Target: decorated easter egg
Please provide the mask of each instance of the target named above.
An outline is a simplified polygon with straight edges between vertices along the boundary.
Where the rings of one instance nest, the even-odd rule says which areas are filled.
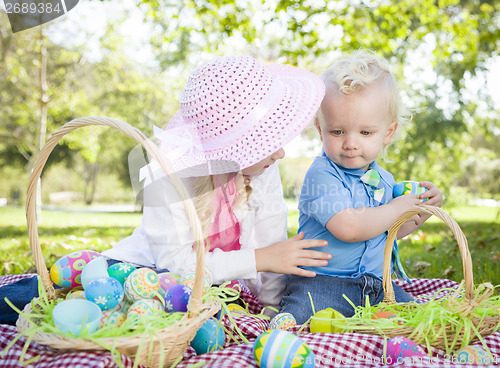
[[[101,314],[101,327],[107,326],[120,327],[126,319],[127,317],[125,313],[119,311],[113,310],[104,310]]]
[[[197,332],[194,338],[190,344],[198,355],[222,349],[224,345],[225,339],[225,334],[223,329],[216,320],[211,318],[204,322]]]
[[[332,319],[343,319],[345,318],[342,314],[331,308],[327,308],[319,311],[314,314],[314,315],[311,319],[310,327],[310,331],[313,333],[321,332],[319,333],[332,333],[340,332],[344,331],[340,328],[332,325]]]
[[[253,350],[254,359],[260,368],[279,368],[305,367],[310,368],[314,367],[314,354],[305,342],[298,337],[288,331],[276,330],[267,331],[258,336],[254,343]]]
[[[275,329],[286,330],[288,329],[296,326],[296,321],[293,315],[289,313],[280,313],[275,316],[272,319],[269,326],[270,329]]]
[[[400,363],[404,362],[405,358],[411,359],[413,357],[423,357],[427,356],[424,350],[417,344],[411,340],[405,337],[394,337],[387,340],[387,364],[391,365]]]
[[[160,282],[157,273],[151,269],[147,268],[139,268],[132,272],[127,278],[124,285],[125,293],[126,298],[132,302],[143,299],[150,299],[154,298],[157,294],[159,290],[160,286]]]
[[[73,288],[81,285],[81,273],[86,264],[95,258],[100,257],[100,253],[90,250],[83,250],[74,252],[62,257],[53,264],[50,270],[50,276],[52,281],[58,286],[66,288]]]
[[[188,286],[193,290],[196,273],[192,272],[188,272],[190,273],[183,274],[180,278],[180,279],[179,283]],[[204,277],[203,282],[203,293],[205,293],[210,289],[211,285],[211,283],[207,277]]]
[[[213,282],[213,276],[211,270],[206,266],[205,265],[204,272],[204,278],[206,278],[208,283],[211,285]],[[185,274],[190,273],[196,273],[196,266],[195,266],[188,268]]]
[[[81,283],[84,289],[86,288],[89,282],[93,280],[101,277],[105,277],[109,276],[107,270],[107,262],[104,257],[97,257],[86,264],[83,269],[81,275]]]
[[[245,308],[238,304],[234,303],[231,303],[227,305],[228,310],[233,314],[247,314],[247,312],[245,309]]]
[[[130,274],[137,269],[135,267],[125,263],[115,263],[107,269],[109,276],[114,278],[118,280],[123,286],[125,282],[125,281]]]
[[[243,314],[248,314],[248,312],[241,305],[234,303],[229,303],[231,304],[227,304],[227,309],[234,317],[234,315]],[[226,316],[226,308],[222,308],[218,313],[216,317],[216,318],[220,320],[225,314]]]
[[[67,300],[76,299],[86,299],[84,290],[73,290],[67,294],[65,299]]]
[[[205,278],[211,286],[213,283],[213,277],[212,273],[208,267],[206,265],[205,267],[205,271],[204,275]]]
[[[185,285],[179,284],[175,285],[168,290],[165,295],[165,308],[167,312],[186,312],[189,299],[192,293],[191,288]]]
[[[163,273],[163,274],[171,276],[171,277],[177,281],[178,284],[180,280],[180,276],[179,275],[172,272],[167,272]]]
[[[414,181],[402,181],[398,183],[393,187],[393,196],[396,197],[403,195],[408,194],[420,195],[428,190],[426,187],[422,187],[418,182]],[[425,198],[425,199],[421,201],[427,201],[427,198]]]
[[[128,311],[127,315],[127,319],[130,318],[134,319],[140,316],[147,316],[152,317],[158,315],[160,312],[164,311],[163,306],[158,300],[150,299],[143,299],[135,302],[131,305]]]
[[[159,293],[164,297],[165,293],[169,289],[173,286],[179,284],[179,277],[176,278],[172,273],[168,272],[166,273],[162,273],[158,274],[160,285]]]
[[[381,312],[377,312],[374,316],[373,314],[372,319],[396,319],[395,321],[396,321],[398,325],[403,325],[403,321],[397,319],[397,316],[395,313],[386,311],[379,311]]]
[[[85,295],[86,299],[95,303],[103,310],[111,309],[119,305],[123,299],[124,295],[124,291],[122,285],[116,279],[109,277],[103,277],[90,281],[85,290]]]
[[[127,314],[127,313],[129,309],[132,304],[131,302],[127,300],[128,299],[124,297],[120,303],[115,307],[109,310],[123,312],[121,313]]]
[[[455,357],[456,355],[456,361],[460,364],[488,365],[492,363],[488,354],[481,345],[470,345],[463,348],[456,352]]]

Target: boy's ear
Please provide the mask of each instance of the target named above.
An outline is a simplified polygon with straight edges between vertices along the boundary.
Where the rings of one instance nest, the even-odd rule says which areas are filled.
[[[384,141],[384,145],[388,145],[390,142],[397,129],[398,123],[395,121],[394,121],[389,124],[389,128],[386,134]]]
[[[319,134],[321,141],[323,141],[321,131],[321,129],[318,117],[316,116],[314,119],[314,125],[316,128]]]

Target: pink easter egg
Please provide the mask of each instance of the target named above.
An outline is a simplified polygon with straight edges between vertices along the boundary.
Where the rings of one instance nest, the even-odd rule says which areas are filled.
[[[427,355],[423,349],[417,344],[411,340],[405,337],[394,337],[387,340],[387,364],[389,365],[400,364],[409,359],[413,357],[426,357]]]
[[[93,259],[100,257],[100,253],[90,250],[83,250],[74,252],[62,257],[53,264],[50,270],[50,276],[55,285],[65,288],[73,288],[81,285],[81,274],[84,267]]]
[[[178,277],[176,278],[172,273],[168,272],[169,273],[162,273],[158,274],[159,279],[160,283],[160,287],[159,291],[162,296],[164,297],[165,293],[173,286],[178,284],[179,282],[178,283],[179,278]]]

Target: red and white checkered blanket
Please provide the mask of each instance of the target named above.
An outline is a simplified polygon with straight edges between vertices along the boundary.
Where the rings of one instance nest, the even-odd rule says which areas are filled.
[[[382,367],[381,359],[383,352],[383,338],[378,336],[352,333],[333,334],[319,333],[309,333],[307,327],[301,331],[300,337],[314,351],[316,367]],[[252,352],[253,342],[258,335],[267,329],[268,322],[258,318],[244,315],[235,315],[235,320],[243,333],[251,343],[237,344],[227,338],[225,349],[197,356],[192,348],[188,347],[183,359],[176,367],[187,368],[197,363],[206,362],[204,367],[215,368],[221,368],[256,367]],[[28,367],[45,368],[76,367],[92,368],[118,367],[108,352],[57,352],[35,343],[31,343],[26,352],[24,359],[28,360],[39,355],[39,359]],[[25,341],[22,337],[2,358],[1,354],[5,348],[15,337],[16,331],[13,326],[5,325],[0,325],[0,368],[25,367],[19,361]],[[459,286],[454,282],[449,280],[435,279],[415,279],[411,285],[405,283],[399,284],[403,289],[414,296],[424,296],[430,299],[439,289]],[[470,368],[478,366],[455,362],[442,351],[437,349],[433,349],[433,356],[428,359],[410,364],[405,362],[404,366],[416,368],[439,367],[457,367]],[[484,339],[494,357],[493,366],[500,366],[500,331]],[[243,299],[249,303],[250,312],[257,314],[261,307],[252,295],[244,291],[241,295]],[[11,275],[0,277],[0,287],[18,280],[31,275]],[[122,356],[123,365],[127,368],[133,368],[133,361],[126,356]],[[297,327],[291,332],[297,332],[299,328]]]

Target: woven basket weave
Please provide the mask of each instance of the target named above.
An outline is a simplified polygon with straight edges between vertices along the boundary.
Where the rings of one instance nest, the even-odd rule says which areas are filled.
[[[456,312],[465,318],[470,318],[479,332],[482,337],[487,336],[495,332],[500,320],[500,315],[487,317],[481,321],[475,317],[470,317],[470,313],[477,307],[481,307],[481,303],[487,298],[493,294],[493,286],[489,283],[481,284],[475,291],[474,286],[472,261],[466,238],[459,226],[445,211],[438,207],[426,205],[421,205],[406,212],[399,217],[389,231],[384,252],[383,275],[384,302],[388,304],[396,304],[395,297],[391,276],[391,258],[394,241],[401,226],[414,215],[423,213],[434,215],[443,221],[452,231],[457,241],[462,260],[464,279],[463,284],[465,292],[465,300],[450,306]],[[398,336],[411,337],[415,342],[420,343],[424,342],[426,332],[416,332],[413,327],[404,325],[389,329],[385,329],[381,332],[371,329],[356,328],[355,331],[361,333],[383,335],[387,337],[394,337]],[[447,349],[457,333],[453,326],[436,324],[433,328],[432,346],[442,349]],[[463,341],[464,337],[459,331],[459,341]],[[477,341],[479,337],[475,336],[469,342]],[[416,304],[410,303],[405,305],[410,308]],[[452,295],[452,299],[458,295]]]
[[[112,346],[119,352],[137,360],[139,364],[151,367],[165,366],[169,365],[181,356],[201,325],[220,309],[220,303],[214,301],[202,303],[202,292],[204,273],[204,262],[205,250],[201,227],[194,205],[190,199],[184,186],[174,172],[171,165],[165,157],[161,156],[155,144],[150,141],[137,129],[125,122],[119,120],[103,117],[88,117],[76,119],[64,125],[49,138],[36,161],[30,178],[27,193],[26,211],[29,241],[37,272],[40,277],[49,299],[56,299],[56,293],[47,268],[45,264],[39,240],[35,209],[37,183],[48,157],[61,138],[70,132],[78,128],[92,125],[105,126],[120,130],[128,137],[141,144],[144,148],[160,165],[170,179],[183,202],[191,227],[195,239],[199,239],[195,244],[197,260],[193,290],[188,306],[188,311],[182,319],[169,327],[158,331],[154,337],[139,335],[130,337],[100,338],[99,341],[108,346]],[[35,342],[61,350],[105,350],[102,346],[84,338],[69,338],[54,334],[38,332],[33,338]],[[19,332],[26,330],[30,327],[30,323],[24,318],[20,316],[16,324]],[[28,313],[33,310],[30,302],[23,311]],[[153,350],[149,349],[153,343]]]

